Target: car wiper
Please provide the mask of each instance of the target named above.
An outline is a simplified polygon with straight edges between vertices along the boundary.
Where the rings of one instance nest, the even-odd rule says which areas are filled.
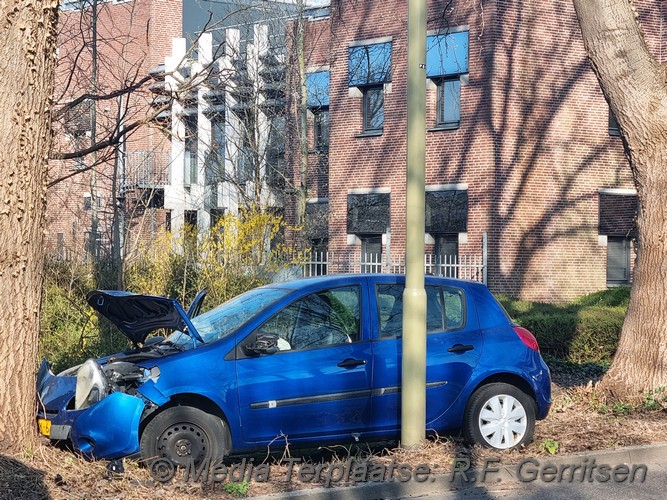
[[[181,352],[185,350],[185,347],[182,345],[174,342],[170,340],[165,340],[158,345],[163,346],[167,346],[167,347],[175,349]]]

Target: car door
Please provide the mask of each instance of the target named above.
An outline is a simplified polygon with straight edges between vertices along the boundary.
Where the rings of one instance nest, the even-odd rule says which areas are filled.
[[[283,434],[291,438],[344,434],[363,431],[370,422],[371,346],[363,324],[362,303],[364,288],[360,282],[353,285],[323,289],[303,296],[283,308],[241,342],[237,351],[236,365],[243,439],[250,442],[269,441]]]
[[[483,348],[473,303],[466,300],[465,289],[461,287],[428,284],[426,288],[427,302],[426,420],[427,426],[445,412],[461,393],[479,360]],[[400,392],[402,348],[403,295],[404,283],[377,281],[375,285],[374,295],[377,314],[373,345],[372,413],[371,422],[376,430],[397,429],[400,425],[401,396]]]

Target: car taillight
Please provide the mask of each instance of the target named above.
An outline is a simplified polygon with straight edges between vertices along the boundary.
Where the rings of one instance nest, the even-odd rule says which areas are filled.
[[[518,336],[525,345],[531,349],[539,352],[539,346],[537,341],[533,334],[528,330],[522,327],[518,326],[514,326],[514,330]]]

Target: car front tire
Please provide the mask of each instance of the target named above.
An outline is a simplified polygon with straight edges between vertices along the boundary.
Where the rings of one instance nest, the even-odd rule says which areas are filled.
[[[532,441],[536,417],[535,403],[531,397],[515,386],[505,383],[492,383],[481,387],[475,391],[468,402],[464,417],[464,434],[469,442],[478,443],[486,447],[497,449],[508,449],[525,445]]]
[[[229,449],[228,433],[224,423],[219,417],[190,406],[174,406],[166,409],[155,416],[146,426],[141,436],[140,444],[142,458],[146,460],[158,459],[170,461],[174,467],[188,467],[192,460],[197,467],[205,460],[209,458],[211,464],[222,459]]]

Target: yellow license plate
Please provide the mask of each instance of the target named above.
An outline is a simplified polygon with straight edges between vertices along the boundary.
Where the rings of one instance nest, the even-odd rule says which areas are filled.
[[[42,434],[47,437],[50,437],[51,421],[44,419],[38,419],[38,423],[39,431]]]

